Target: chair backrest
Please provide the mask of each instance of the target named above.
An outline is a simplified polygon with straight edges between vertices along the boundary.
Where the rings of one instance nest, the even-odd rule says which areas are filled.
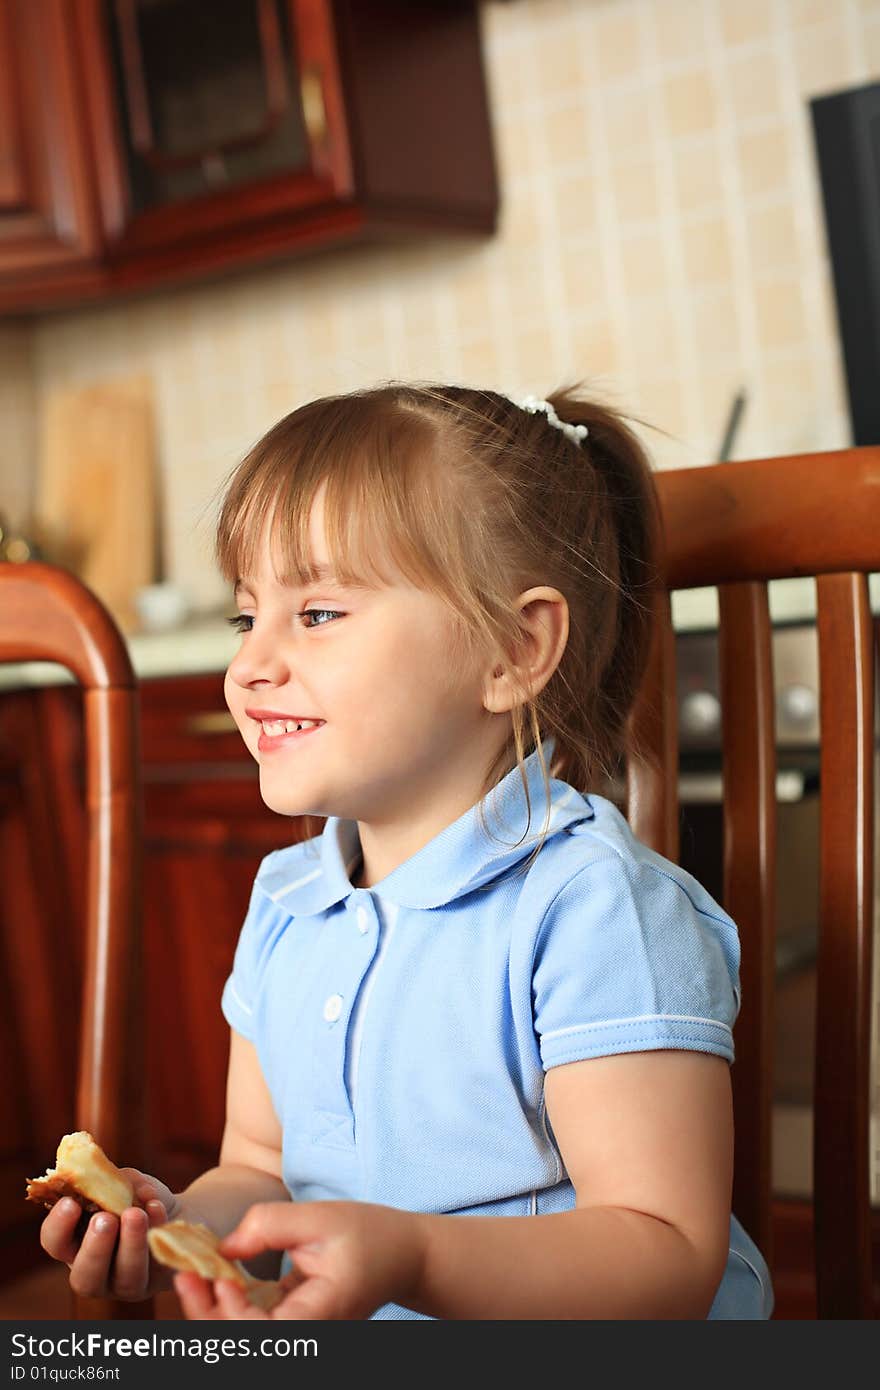
[[[88,845],[86,929],[74,1127],[91,1131],[111,1157],[124,1162],[141,1153],[143,1144],[143,1046],[140,1001],[142,952],[140,870],[141,811],[137,683],[124,642],[112,618],[94,594],[70,573],[44,564],[0,565],[0,662],[51,661],[68,668],[83,687]],[[89,1318],[143,1316],[147,1308],[108,1300],[74,1300],[75,1312]]]
[[[719,601],[719,668],[722,706],[724,906],[740,927],[742,1007],[735,1030],[736,1063],[732,1069],[736,1138],[733,1210],[773,1264],[771,1240],[771,1135],[775,912],[776,762],[773,677],[767,580],[816,576],[821,740],[820,885],[814,1107],[814,1226],[818,1317],[827,1318],[872,1317],[869,1149],[872,937],[874,928],[874,638],[867,575],[880,569],[880,447],[723,464],[657,473],[665,535],[664,590],[658,597],[659,620],[649,669],[632,721],[633,749],[627,768],[627,812],[637,836],[673,861],[679,858],[675,652],[669,593],[681,589],[717,585]]]

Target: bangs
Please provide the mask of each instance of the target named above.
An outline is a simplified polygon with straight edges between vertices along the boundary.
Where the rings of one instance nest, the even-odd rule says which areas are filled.
[[[237,468],[221,506],[215,550],[221,571],[231,584],[255,571],[261,542],[269,527],[276,578],[298,585],[315,584],[322,576],[311,551],[310,519],[316,496],[324,485],[324,518],[330,570],[342,585],[373,590],[406,580],[419,589],[436,592],[457,614],[461,601],[449,579],[450,559],[461,553],[463,528],[455,524],[456,455],[431,412],[397,389],[316,400],[285,418],[260,440]]]

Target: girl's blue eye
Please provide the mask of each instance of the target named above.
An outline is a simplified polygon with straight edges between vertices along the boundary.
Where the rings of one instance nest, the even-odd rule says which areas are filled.
[[[323,617],[337,618],[343,615],[332,610],[312,609],[303,611],[296,616],[302,619],[309,618],[319,615]],[[328,624],[321,622],[315,623],[311,622],[306,624],[307,630],[315,626],[324,626]]]
[[[254,615],[239,614],[226,620],[238,633],[243,634],[252,631],[254,620]],[[333,610],[311,609],[295,614],[298,619],[313,619],[317,617],[334,619],[344,615]],[[305,625],[307,630],[317,626],[326,626],[326,622],[317,622],[311,621]]]
[[[237,632],[241,633],[250,632],[254,621],[253,616],[248,615],[239,614],[233,617],[229,617],[227,621]]]

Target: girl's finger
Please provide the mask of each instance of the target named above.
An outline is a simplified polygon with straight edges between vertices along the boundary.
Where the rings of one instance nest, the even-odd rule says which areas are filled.
[[[335,1320],[345,1316],[340,1307],[339,1293],[336,1285],[326,1277],[316,1275],[304,1280],[273,1309],[271,1316],[276,1319],[305,1320]]]
[[[317,1204],[293,1204],[289,1202],[255,1203],[247,1212],[239,1224],[221,1243],[220,1251],[231,1258],[248,1259],[267,1250],[282,1250],[322,1235],[321,1221],[324,1214],[313,1209]]]
[[[70,1287],[76,1295],[88,1297],[100,1297],[106,1293],[109,1267],[113,1256],[119,1227],[119,1219],[110,1213],[100,1212],[92,1216],[78,1252],[70,1266]]]
[[[172,1195],[169,1189],[161,1182],[137,1170],[128,1168],[121,1170],[132,1184],[137,1199],[145,1209],[150,1201],[159,1201],[162,1205],[164,1211],[170,1209]]]
[[[149,1269],[149,1250],[146,1239],[149,1222],[147,1214],[139,1208],[128,1208],[120,1216],[120,1229],[113,1274],[113,1290],[120,1298],[135,1299],[143,1297],[147,1285]]]
[[[153,1198],[147,1201],[145,1205],[150,1227],[164,1224],[167,1218],[167,1213],[164,1204],[158,1199]]]
[[[214,1289],[218,1304],[224,1317],[233,1320],[246,1319],[253,1320],[268,1319],[267,1313],[249,1301],[243,1289],[232,1280],[220,1279],[215,1282]]]
[[[215,1304],[212,1285],[199,1275],[191,1272],[179,1272],[174,1275],[173,1283],[185,1317],[191,1320],[208,1320],[222,1316]]]
[[[80,1248],[80,1240],[78,1234],[78,1226],[83,1213],[79,1203],[67,1196],[54,1205],[43,1220],[40,1230],[40,1242],[43,1248],[52,1258],[70,1265],[74,1260]]]

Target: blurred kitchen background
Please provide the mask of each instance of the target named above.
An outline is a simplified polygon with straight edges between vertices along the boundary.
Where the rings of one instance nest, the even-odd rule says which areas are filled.
[[[227,1034],[218,1003],[259,858],[301,832],[261,806],[251,763],[222,703],[222,669],[238,642],[221,619],[230,602],[211,560],[212,525],[221,484],[249,446],[276,420],[310,398],[394,378],[466,381],[525,396],[579,379],[631,414],[660,469],[880,443],[880,422],[861,426],[850,394],[857,377],[870,415],[880,363],[880,185],[862,136],[880,113],[880,0],[64,0],[0,0],[0,558],[39,556],[71,566],[99,592],[126,632],[141,686],[144,793],[148,1152],[141,1164],[179,1187],[214,1161],[221,1131]],[[9,985],[10,1080],[0,1107],[0,1317],[65,1315],[66,1271],[47,1268],[21,1195],[24,1176],[43,1170],[71,1119],[83,843],[80,707],[56,667],[0,669],[0,854],[7,867],[0,909],[0,972]],[[813,1316],[808,1220],[819,805],[815,591],[811,580],[772,585],[779,777],[777,1065],[773,1083],[778,1316]],[[683,862],[721,897],[721,777],[715,592],[676,595]],[[875,1101],[872,1192],[880,1226],[880,1010],[874,1004]],[[829,251],[828,181],[836,185],[838,244]],[[853,338],[852,323],[873,303],[877,316]],[[66,1001],[50,997],[46,960]]]
[[[48,404],[64,389],[146,375],[153,390],[162,577],[182,587],[195,610],[211,610],[225,597],[210,560],[210,505],[217,486],[242,453],[275,419],[311,397],[397,376],[476,381],[514,393],[543,392],[558,382],[586,376],[598,390],[666,433],[644,433],[657,465],[701,464],[715,459],[733,398],[744,387],[748,396],[733,450],[734,458],[833,448],[849,443],[849,426],[809,104],[810,98],[880,77],[879,0],[489,0],[478,9],[501,202],[496,235],[434,234],[283,259],[198,283],[0,322],[0,508],[14,530],[34,520]]]

